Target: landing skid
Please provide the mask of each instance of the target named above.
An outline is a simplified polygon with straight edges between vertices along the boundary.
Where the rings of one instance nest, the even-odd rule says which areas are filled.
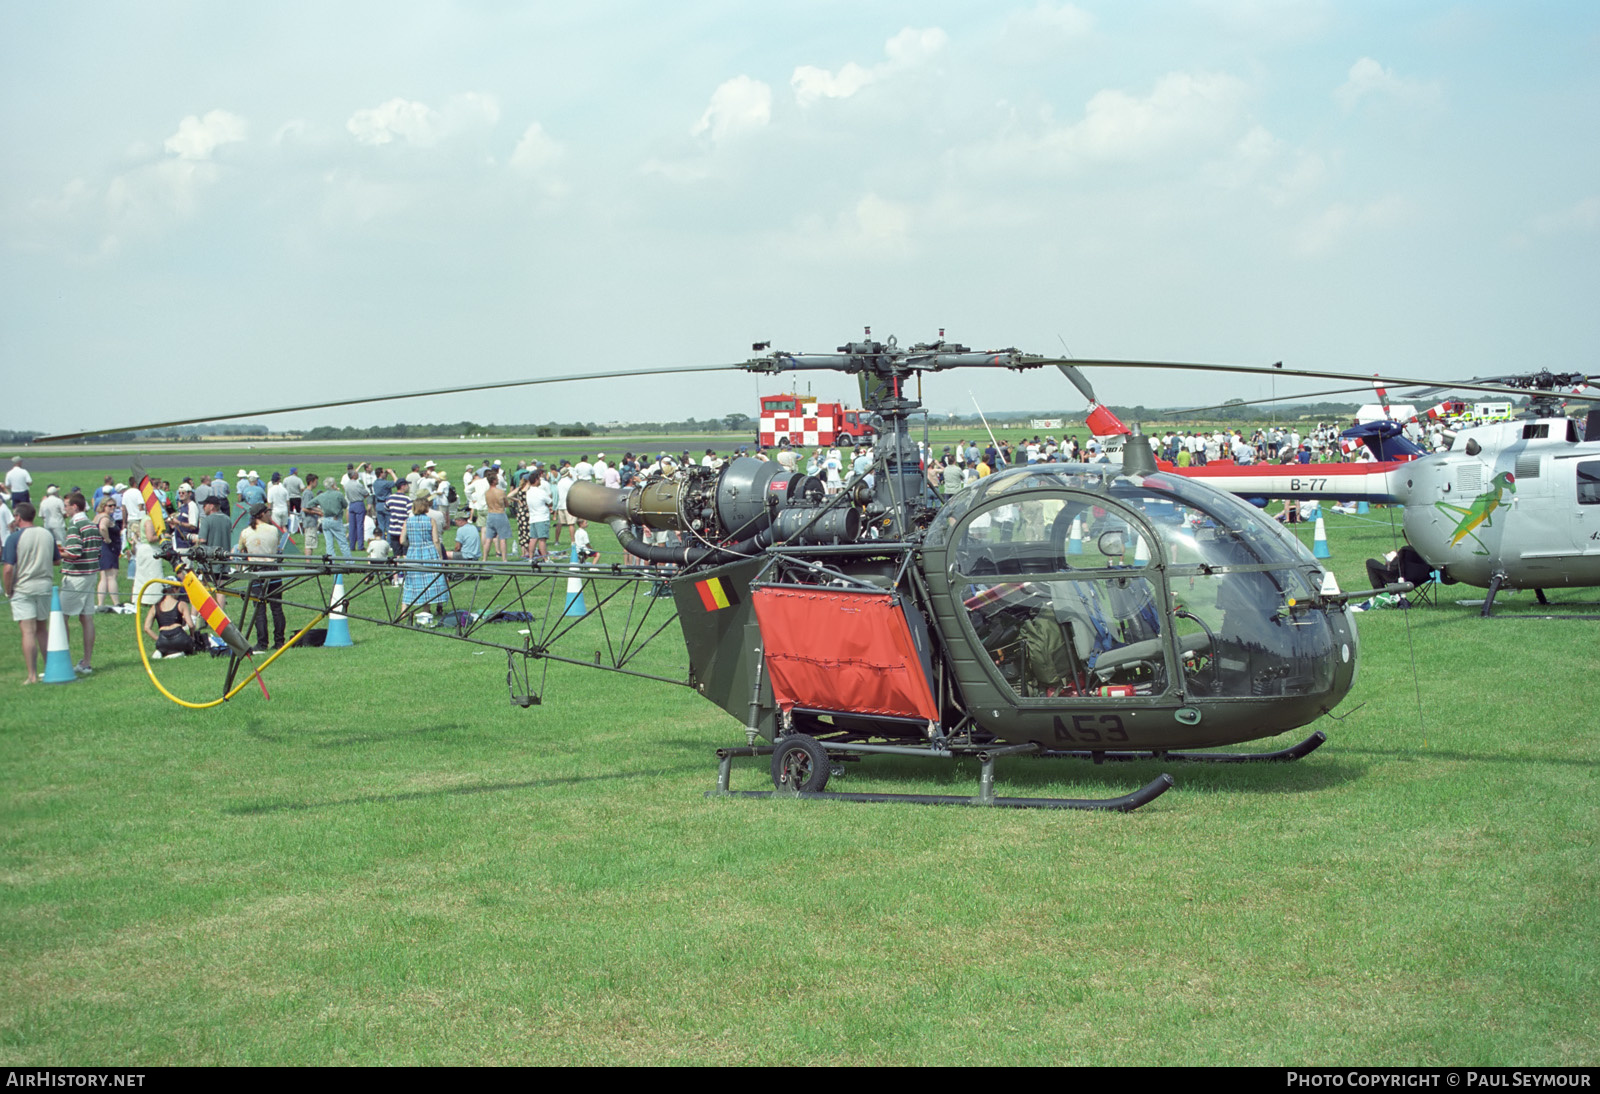
[[[1291,762],[1307,756],[1327,741],[1326,734],[1318,730],[1300,743],[1278,751],[1263,753],[1216,753],[1153,751],[1131,752],[1049,751],[1040,754],[1052,758],[1066,758],[1087,759],[1097,763],[1151,760],[1180,762],[1229,764]]]
[[[975,796],[885,793],[831,792],[790,788],[758,791],[730,789],[732,761],[735,757],[771,756],[779,749],[774,745],[718,748],[719,767],[716,790],[706,792],[706,797],[732,797],[759,798],[777,796],[854,802],[918,804],[1129,812],[1151,802],[1175,785],[1171,775],[1164,773],[1136,791],[1112,799],[1003,797],[994,794],[994,760],[1003,755],[1056,756],[1030,744],[995,747],[963,754],[945,750],[866,746],[867,750],[950,758],[960,755],[973,755],[981,764],[978,792]],[[833,752],[863,751],[862,745],[812,741]],[[825,786],[826,774],[818,780]]]

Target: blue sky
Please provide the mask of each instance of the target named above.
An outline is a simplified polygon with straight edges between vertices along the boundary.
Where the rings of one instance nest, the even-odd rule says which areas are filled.
[[[151,2],[0,4],[0,132],[11,151],[0,179],[0,348],[5,384],[0,427],[63,430],[161,418],[175,404],[205,415],[328,397],[550,374],[739,361],[757,339],[791,350],[830,349],[867,326],[908,343],[946,331],[966,344],[1098,357],[1198,360],[1462,377],[1544,366],[1592,371],[1600,314],[1600,4],[1175,2],[987,5],[936,3],[239,4]],[[775,381],[728,377],[649,379],[398,403],[278,419],[279,424],[643,419],[748,412]],[[923,390],[931,409],[1076,407],[1065,381],[1034,374],[930,377]],[[1264,395],[1261,380],[1097,373],[1102,399],[1155,406]]]

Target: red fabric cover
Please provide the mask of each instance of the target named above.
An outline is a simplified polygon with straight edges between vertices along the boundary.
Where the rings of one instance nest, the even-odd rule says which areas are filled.
[[[940,716],[903,613],[888,593],[817,588],[757,588],[750,595],[760,626],[766,667],[779,708],[786,710],[796,706],[832,711],[914,717],[936,722]]]

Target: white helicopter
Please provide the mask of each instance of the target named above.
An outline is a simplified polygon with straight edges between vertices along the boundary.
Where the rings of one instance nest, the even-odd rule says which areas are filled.
[[[1487,617],[1501,588],[1534,589],[1541,604],[1548,588],[1600,586],[1600,411],[1591,412],[1586,427],[1562,412],[1562,401],[1595,389],[1585,375],[1543,373],[1475,380],[1448,387],[1533,396],[1523,418],[1477,424],[1454,433],[1447,450],[1427,455],[1403,441],[1394,444],[1380,429],[1367,438],[1373,461],[1341,464],[1236,464],[1224,462],[1179,469],[1162,461],[1160,469],[1206,480],[1221,488],[1252,499],[1281,498],[1360,500],[1403,506],[1404,537],[1446,583],[1459,582],[1488,589],[1481,613]],[[1225,370],[1358,380],[1394,387],[1447,388],[1437,382],[1361,377],[1335,372],[1229,367]],[[1076,369],[1063,368],[1099,415],[1108,415]],[[1209,369],[1215,366],[1147,363],[1143,366]],[[1379,398],[1387,405],[1387,392],[1379,385]]]

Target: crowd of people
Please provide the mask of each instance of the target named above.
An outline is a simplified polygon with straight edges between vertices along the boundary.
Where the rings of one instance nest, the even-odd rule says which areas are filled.
[[[155,479],[148,499],[138,486],[108,476],[91,494],[50,484],[35,502],[32,477],[19,456],[12,459],[0,505],[0,533],[14,618],[22,627],[31,683],[35,648],[42,648],[54,567],[61,565],[63,613],[81,621],[84,652],[75,669],[92,673],[95,612],[148,610],[144,625],[163,653],[182,651],[178,631],[193,631],[195,622],[166,586],[146,584],[164,573],[147,504],[160,505],[178,551],[198,545],[265,567],[287,554],[479,561],[592,561],[598,556],[585,524],[566,508],[571,485],[588,480],[617,489],[694,464],[715,470],[736,455],[749,455],[817,478],[831,495],[872,471],[871,446],[773,447],[742,445],[729,452],[634,454],[552,460],[475,458],[451,474],[432,459],[403,469],[352,461],[341,474],[324,476],[292,466],[265,474],[241,467],[230,482],[222,470],[176,483]],[[1172,429],[1148,438],[1157,455],[1181,467],[1214,463],[1318,463],[1371,458],[1366,447],[1341,448],[1338,425],[1321,423],[1302,434],[1298,427],[1202,431]],[[940,449],[917,441],[930,492],[945,496],[1005,467],[1046,462],[1105,462],[1115,454],[1100,437],[1036,435],[1015,440],[963,440]],[[443,601],[445,582],[420,569],[397,577],[407,611]],[[257,615],[256,643],[264,649],[284,642],[284,620],[270,581],[252,590],[273,608]],[[138,605],[124,603],[118,578],[125,571],[144,596]],[[1415,424],[1416,440],[1430,446],[1444,443]]]

